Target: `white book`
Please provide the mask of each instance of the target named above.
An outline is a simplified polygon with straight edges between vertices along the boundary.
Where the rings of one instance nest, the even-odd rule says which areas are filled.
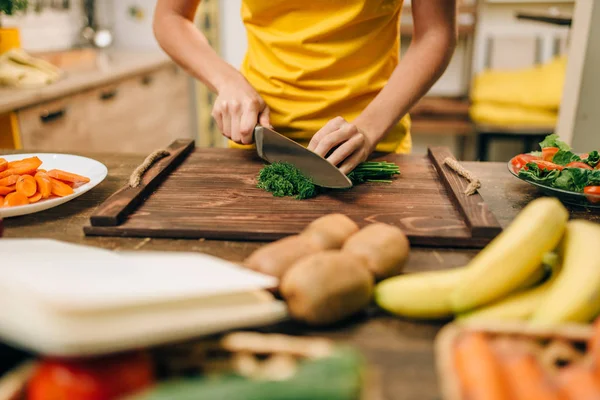
[[[266,289],[277,286],[277,278],[257,273],[218,258],[198,253],[166,252],[120,252],[44,239],[3,239],[0,244],[0,339],[12,344],[41,354],[61,356],[84,356],[138,348],[213,334],[228,330],[254,327],[278,322],[287,318],[287,309],[284,303],[275,299]]]

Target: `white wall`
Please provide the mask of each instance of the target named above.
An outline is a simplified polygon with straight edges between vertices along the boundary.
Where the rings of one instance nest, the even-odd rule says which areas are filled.
[[[220,26],[221,30],[220,34],[221,54],[225,60],[236,67],[240,67],[246,51],[247,45],[247,39],[245,29],[241,19],[241,0],[223,0],[219,2],[220,8]]]

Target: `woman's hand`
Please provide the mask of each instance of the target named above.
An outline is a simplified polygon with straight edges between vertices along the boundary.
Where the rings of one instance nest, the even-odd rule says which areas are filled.
[[[323,157],[327,157],[328,161],[339,168],[343,173],[348,174],[359,164],[367,159],[369,155],[373,152],[375,146],[365,133],[355,125],[348,122],[342,117],[336,117],[330,121],[314,135],[308,146],[308,149]],[[336,149],[328,156],[327,156],[333,148]]]
[[[232,80],[221,87],[217,97],[212,111],[212,115],[216,122],[222,134],[236,143],[241,144],[251,144],[253,140],[253,130],[257,123],[267,127],[271,127],[270,120],[270,112],[268,107],[262,98],[243,77],[240,79]]]

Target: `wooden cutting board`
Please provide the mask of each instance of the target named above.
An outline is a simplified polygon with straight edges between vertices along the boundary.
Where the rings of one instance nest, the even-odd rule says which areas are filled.
[[[252,151],[235,149],[195,148],[192,141],[175,141],[168,149],[170,155],[158,161],[144,174],[141,185],[137,188],[125,187],[106,200],[91,217],[91,225],[83,228],[87,235],[163,238],[197,238],[232,240],[270,241],[301,232],[312,220],[331,213],[344,213],[363,226],[377,221],[398,226],[407,234],[412,245],[463,247],[482,247],[501,231],[501,227],[478,193],[468,197],[463,192],[468,182],[443,164],[444,158],[452,156],[447,148],[431,148],[428,156],[388,154],[374,159],[393,162],[399,165],[401,172],[391,183],[364,183],[344,191],[330,191],[315,198],[303,200],[277,197],[256,187],[256,176],[265,163]]]

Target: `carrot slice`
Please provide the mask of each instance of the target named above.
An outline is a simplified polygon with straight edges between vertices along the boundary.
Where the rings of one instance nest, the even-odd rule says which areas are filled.
[[[4,196],[0,195],[0,208],[4,207],[3,206],[4,200]]]
[[[499,363],[491,347],[488,337],[481,333],[470,333],[460,339],[456,347],[455,354],[455,363],[461,384],[465,393],[464,397],[474,400],[502,400],[510,398]]]
[[[86,183],[90,182],[90,178],[86,177],[65,171],[56,169],[53,169],[47,172],[49,177],[65,182],[80,183]]]
[[[24,196],[29,197],[33,196],[37,191],[37,185],[36,181],[34,177],[30,175],[21,175],[17,181],[16,188],[17,192],[22,193]]]
[[[13,167],[9,167],[6,171],[0,172],[0,179],[4,178],[11,175],[23,175],[30,174],[34,173],[37,169],[42,163],[38,158],[37,160],[32,160],[17,165]]]
[[[72,188],[68,185],[58,180],[51,178],[51,193],[57,196],[62,197],[68,196],[74,192]]]
[[[4,178],[0,179],[0,186],[10,186],[16,184],[17,181],[19,177],[19,175],[11,175]]]
[[[50,177],[44,172],[39,171],[35,175],[35,182],[36,180],[38,190],[41,194],[43,199],[46,199],[50,197],[52,193],[52,182]]]
[[[520,354],[513,354],[500,357],[500,362],[502,366],[502,370],[515,400],[529,400],[533,399],[540,400],[566,400],[564,395],[560,392],[552,385],[534,356],[531,354],[524,353]]]
[[[6,195],[15,191],[16,189],[16,185],[11,185],[13,186],[4,187],[0,186],[0,195]]]
[[[34,195],[29,197],[29,203],[35,203],[41,200],[42,198],[42,194],[40,192],[36,192]]]
[[[579,364],[572,364],[559,371],[557,378],[560,387],[567,396],[571,399],[592,400],[596,400],[600,399],[600,384],[596,379],[592,370]]]
[[[39,160],[40,165],[42,164],[41,160],[36,156],[25,158],[18,160],[12,161],[8,163],[8,168],[12,168],[25,164],[29,163],[38,162]]]
[[[22,194],[17,192],[14,192],[7,195],[6,196],[4,200],[4,206],[7,207],[26,205],[30,203],[27,197]]]
[[[4,158],[0,158],[0,173],[8,168],[8,162]]]

